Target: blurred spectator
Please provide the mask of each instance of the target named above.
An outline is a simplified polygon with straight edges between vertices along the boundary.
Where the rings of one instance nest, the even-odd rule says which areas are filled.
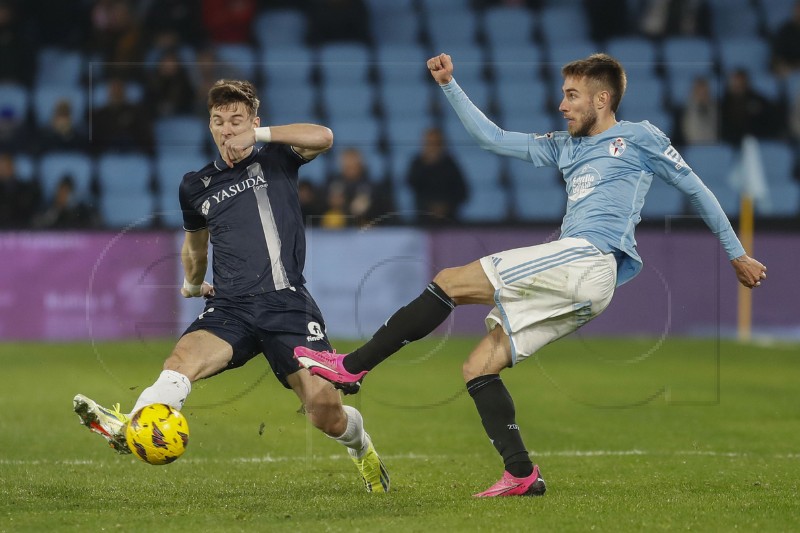
[[[87,205],[76,198],[74,192],[74,183],[71,176],[67,175],[60,180],[50,205],[42,212],[34,218],[33,225],[37,228],[63,229],[70,228],[89,228],[97,225],[97,215]]]
[[[446,223],[457,219],[459,209],[468,196],[467,184],[455,159],[446,151],[443,134],[438,128],[429,128],[424,132],[422,150],[412,161],[407,174],[407,181],[414,193],[420,223]]]
[[[328,185],[327,192],[328,207],[323,221],[323,225],[336,221],[341,224],[341,216],[345,218],[344,225],[355,226],[361,226],[370,222],[375,214],[374,209],[375,205],[374,196],[375,192],[369,176],[360,151],[354,148],[347,148],[341,152],[339,159],[339,169],[337,173]],[[342,227],[338,226],[326,225],[326,227]]]
[[[792,17],[783,24],[773,38],[772,45],[772,56],[773,68],[778,75],[785,75],[794,70],[800,69],[800,1],[797,1],[794,6]]]
[[[258,0],[258,9],[259,11],[267,9],[282,9],[286,8],[295,9],[301,9],[305,8],[305,2],[297,2],[297,0]]]
[[[369,44],[370,40],[368,12],[363,0],[310,0],[308,14],[309,20],[307,40],[310,44],[317,45],[337,41],[354,41]]]
[[[185,45],[197,48],[203,41],[201,29],[201,0],[151,0],[146,10],[144,27],[147,32],[146,38],[149,46],[164,49]]]
[[[327,196],[327,205],[323,213],[321,220],[321,226],[326,229],[342,229],[353,223],[346,214],[346,201],[344,188],[339,186],[329,188]]]
[[[34,45],[24,32],[24,26],[19,19],[17,8],[10,0],[0,0],[0,82],[15,82],[29,85],[33,80],[36,62]]]
[[[742,138],[748,134],[756,136],[774,137],[776,133],[772,105],[768,99],[759,93],[751,86],[747,70],[737,69],[730,74],[722,102],[721,111],[721,130],[723,140],[735,144],[739,144]]]
[[[26,228],[31,226],[33,216],[40,199],[40,190],[36,182],[25,182],[20,180],[17,175],[13,156],[9,153],[0,153],[0,228]]]
[[[651,37],[676,36],[708,36],[711,32],[711,13],[707,0],[648,0],[644,7],[641,22],[642,32]]]
[[[219,61],[212,47],[208,47],[198,51],[197,56],[196,67],[193,71],[194,78],[193,83],[195,89],[194,112],[199,113],[204,115],[208,113],[207,100],[208,91],[218,80],[235,78],[236,70],[235,68]]]
[[[97,109],[92,113],[92,127],[91,148],[96,151],[111,150],[128,151],[132,150],[150,152],[153,146],[153,125],[148,109],[141,105],[130,102],[127,98],[125,82],[120,78],[111,78],[108,83],[108,103],[104,106]]]
[[[25,119],[27,118],[17,113],[13,107],[4,105],[0,102],[0,150],[14,152],[30,150],[31,127],[30,122]]]
[[[790,132],[795,142],[800,143],[800,91],[796,95],[791,96],[792,100],[790,114]]]
[[[321,224],[319,218],[324,214],[325,208],[319,197],[319,193],[316,187],[309,181],[301,179],[298,184],[298,195],[300,202],[301,210],[306,226],[313,226]]]
[[[172,49],[164,52],[158,62],[156,68],[148,73],[146,92],[148,101],[154,104],[154,111],[157,117],[164,117],[179,114],[187,114],[193,111],[195,92],[189,74],[180,61],[177,50]]]
[[[92,10],[91,15],[93,38],[93,51],[99,54],[107,64],[106,69],[115,76],[123,76],[129,79],[136,77],[139,72],[138,64],[142,61],[145,44],[142,29],[136,17],[130,4],[125,0],[97,0]]]
[[[708,78],[698,78],[694,81],[690,96],[683,109],[680,117],[682,142],[688,144],[715,143],[719,138],[719,124],[718,103],[712,94]]]
[[[72,115],[72,110],[70,102],[66,100],[61,100],[55,107],[49,124],[42,130],[38,136],[38,148],[40,153],[52,151],[86,150],[88,147],[88,137],[84,131],[74,121]]]
[[[256,0],[202,0],[202,9],[203,22],[207,35],[211,42],[221,44],[246,44],[250,42],[252,21],[256,13]]]
[[[40,45],[60,47],[75,49],[81,49],[85,46],[90,30],[90,15],[92,0],[74,0],[67,2],[63,0],[37,0],[33,2],[27,2],[19,6],[26,10],[25,16],[36,22],[36,40]]]
[[[630,22],[628,18],[631,12],[628,6],[627,0],[583,0],[584,7],[590,26],[591,39],[597,42],[602,42],[610,38],[624,35],[630,31]]]

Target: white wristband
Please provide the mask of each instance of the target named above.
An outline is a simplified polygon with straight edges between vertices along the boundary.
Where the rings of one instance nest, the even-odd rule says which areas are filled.
[[[189,283],[185,277],[184,280],[183,287],[191,296],[199,296],[202,292],[202,284],[196,285]]]
[[[255,138],[256,142],[260,142],[267,143],[271,142],[271,132],[270,127],[259,127],[255,129]]]

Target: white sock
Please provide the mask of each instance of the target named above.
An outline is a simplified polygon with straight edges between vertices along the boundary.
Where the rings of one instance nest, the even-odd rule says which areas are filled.
[[[358,458],[361,458],[366,451],[368,444],[365,434],[362,416],[358,410],[351,406],[344,405],[343,408],[347,417],[347,424],[345,432],[338,437],[331,437],[345,446],[355,451]]]
[[[191,383],[188,377],[178,372],[171,370],[164,370],[153,384],[142,392],[132,410],[131,414],[135,413],[144,406],[159,403],[167,404],[180,411],[191,389]]]

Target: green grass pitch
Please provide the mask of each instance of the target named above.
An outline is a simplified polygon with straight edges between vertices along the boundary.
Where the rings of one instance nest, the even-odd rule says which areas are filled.
[[[545,497],[474,500],[470,495],[486,488],[502,474],[502,463],[486,437],[460,378],[460,364],[476,339],[429,339],[409,346],[369,375],[361,393],[344,400],[358,407],[393,479],[391,494],[367,494],[343,449],[308,426],[295,395],[279,386],[261,357],[242,368],[196,384],[184,410],[192,430],[187,454],[173,464],[156,468],[129,456],[117,456],[96,436],[81,427],[71,409],[71,397],[79,391],[106,405],[119,401],[128,410],[141,389],[153,381],[173,341],[83,344],[0,344],[0,532],[35,531],[367,531],[716,531],[798,531],[800,521],[800,345],[762,346],[688,339],[590,339],[573,336],[543,349],[537,357],[503,373],[516,402],[518,424],[549,486]],[[345,351],[354,345],[340,342],[338,348]]]

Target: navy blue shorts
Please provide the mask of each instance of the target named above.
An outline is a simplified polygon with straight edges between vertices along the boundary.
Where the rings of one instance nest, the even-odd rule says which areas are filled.
[[[290,388],[286,380],[287,376],[302,368],[293,357],[294,347],[302,345],[318,351],[331,351],[332,347],[327,337],[321,312],[308,291],[303,286],[248,297],[228,298],[217,296],[207,299],[204,311],[186,330],[184,334],[200,330],[207,331],[229,343],[233,348],[233,357],[222,371],[241,366],[260,353],[264,354],[276,376],[286,388]]]

